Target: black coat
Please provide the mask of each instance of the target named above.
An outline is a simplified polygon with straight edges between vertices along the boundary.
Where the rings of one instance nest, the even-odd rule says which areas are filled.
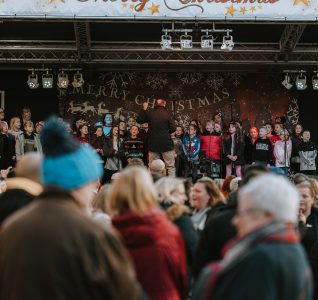
[[[13,156],[15,156],[15,140],[14,136],[10,134],[6,135],[1,133],[0,138],[0,169],[6,169],[10,166],[14,166]]]
[[[210,262],[220,260],[222,257],[222,250],[225,244],[232,238],[236,235],[236,229],[232,224],[232,220],[236,212],[237,202],[236,196],[236,192],[230,194],[232,199],[230,200],[228,205],[222,208],[216,216],[208,219],[204,229],[201,234],[198,246],[194,258],[192,272],[193,270],[193,276],[196,277],[200,274],[201,270]]]
[[[233,163],[236,165],[242,165],[245,163],[244,158],[244,151],[245,145],[243,141],[244,140],[238,140],[236,136],[235,134],[234,153],[235,154],[232,154],[237,156],[237,160]],[[225,163],[228,164],[232,163],[232,161],[226,156],[231,154],[231,142],[232,144],[231,136],[227,136],[223,141],[223,151],[225,158]]]
[[[142,110],[137,118],[137,122],[142,124],[147,123],[149,124],[148,139],[148,150],[152,152],[160,153],[165,152],[172,151],[174,148],[173,142],[170,135],[171,133],[175,132],[176,128],[175,123],[172,116],[165,107],[161,106],[155,106],[153,110]]]

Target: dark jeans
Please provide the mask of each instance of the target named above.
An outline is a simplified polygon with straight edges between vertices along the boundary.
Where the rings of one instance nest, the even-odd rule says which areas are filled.
[[[186,161],[185,164],[185,168],[184,177],[187,178],[188,178],[190,174],[192,174],[191,175],[193,182],[195,182],[197,178],[198,169],[199,161]]]

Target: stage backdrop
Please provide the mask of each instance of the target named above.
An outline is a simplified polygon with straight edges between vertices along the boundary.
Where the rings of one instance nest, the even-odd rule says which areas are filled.
[[[83,115],[92,122],[102,121],[106,113],[112,113],[116,122],[126,119],[130,116],[135,116],[142,108],[142,103],[146,101],[153,107],[155,99],[160,98],[166,99],[168,103],[167,108],[173,112],[176,119],[186,127],[191,119],[197,119],[203,122],[212,118],[213,113],[221,112],[227,124],[231,120],[242,120],[246,129],[252,125],[260,126],[266,122],[271,121],[277,116],[286,115],[290,124],[294,124],[298,121],[299,113],[296,93],[285,89],[282,85],[280,76],[268,76],[252,74],[247,75],[236,73],[144,73],[125,72],[121,73],[108,73],[96,74],[96,78],[91,78],[80,88],[71,87],[66,90],[60,90],[59,97],[59,113],[69,120],[73,120],[78,116]]]
[[[95,18],[138,19],[226,19],[249,19],[290,20],[316,20],[318,16],[318,0],[208,0],[155,0],[151,1],[147,0],[0,0],[0,16],[10,18],[22,17],[27,18]]]

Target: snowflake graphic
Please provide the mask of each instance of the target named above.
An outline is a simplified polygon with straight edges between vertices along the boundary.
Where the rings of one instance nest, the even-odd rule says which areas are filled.
[[[218,90],[223,86],[224,78],[221,76],[217,74],[213,73],[214,74],[209,75],[206,81],[206,83],[211,89]]]
[[[183,85],[192,85],[197,83],[200,82],[201,78],[202,78],[202,74],[200,73],[189,73],[181,72],[183,73],[178,73],[177,76]]]
[[[183,114],[177,113],[176,118],[178,122],[179,126],[180,126],[184,129],[186,129],[189,125],[191,118],[189,114]]]
[[[173,85],[169,86],[169,93],[168,93],[170,98],[173,99],[177,99],[181,98],[183,91],[182,93],[182,89],[180,85]]]
[[[145,80],[146,84],[146,85],[150,86],[153,90],[163,89],[168,83],[167,74],[165,73],[148,73]]]
[[[101,73],[98,78],[99,80],[111,89],[114,88],[127,88],[129,84],[130,85],[132,86],[136,84],[136,80],[137,76],[135,72],[110,72],[108,73]]]
[[[228,76],[229,81],[236,87],[238,87],[241,83],[241,81],[243,77],[243,75],[238,73],[229,73]]]
[[[293,98],[288,107],[286,114],[288,120],[290,124],[295,125],[298,123],[299,119],[299,109],[298,100],[297,98]]]

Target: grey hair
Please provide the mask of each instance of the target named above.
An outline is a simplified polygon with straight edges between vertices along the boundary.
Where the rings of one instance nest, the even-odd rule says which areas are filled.
[[[155,187],[157,191],[158,195],[159,202],[166,203],[170,203],[170,202],[178,204],[183,204],[177,196],[173,194],[180,187],[184,189],[184,185],[182,180],[177,178],[165,177],[161,178],[155,182]]]
[[[275,221],[290,222],[296,223],[297,222],[300,199],[298,190],[284,177],[272,174],[263,174],[265,175],[260,175],[253,179],[245,186],[240,189],[239,196],[239,201],[248,201],[251,207],[256,210],[271,213]]]

